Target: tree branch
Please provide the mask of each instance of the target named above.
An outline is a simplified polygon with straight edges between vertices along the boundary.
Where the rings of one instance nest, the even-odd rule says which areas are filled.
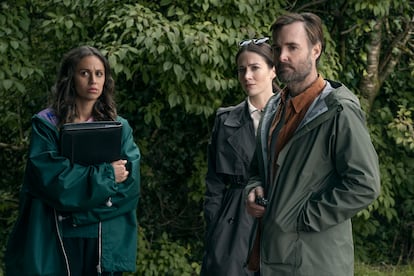
[[[366,71],[362,77],[360,84],[360,90],[363,96],[368,102],[369,111],[378,93],[379,89],[378,73],[379,68],[381,48],[382,28],[383,20],[377,20],[374,25],[371,33],[370,40],[367,45],[367,64]]]
[[[314,1],[306,3],[301,6],[297,8],[296,12],[300,12],[304,10],[309,10],[310,7],[325,3],[326,2],[328,1],[326,0],[314,0]]]
[[[399,60],[402,53],[408,44],[410,46],[410,39],[412,35],[414,28],[414,17],[408,22],[407,22],[406,26],[403,32],[397,36],[396,36],[391,45],[380,66],[379,71],[379,84],[381,85],[394,70]]]
[[[26,144],[22,144],[18,145],[4,143],[0,142],[0,149],[5,149],[16,151],[22,151],[27,150],[27,146]]]

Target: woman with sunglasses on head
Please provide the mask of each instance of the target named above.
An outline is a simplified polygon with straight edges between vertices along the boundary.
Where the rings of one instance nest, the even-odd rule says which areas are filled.
[[[256,140],[256,132],[262,112],[268,100],[277,89],[274,80],[276,76],[272,56],[271,46],[267,43],[268,38],[245,40],[239,44],[240,48],[235,57],[237,68],[238,80],[247,96],[245,100],[235,106],[218,108],[212,134],[208,147],[208,169],[206,177],[206,190],[204,208],[204,213],[206,224],[205,252],[201,272],[201,276],[231,276],[254,275],[245,266],[248,253],[250,235],[255,219],[246,212],[245,203],[243,199],[243,190],[249,178],[249,167],[255,150]]]
[[[134,141],[131,128],[126,119],[117,115],[114,99],[114,82],[107,59],[95,48],[88,46],[81,46],[70,51],[64,56],[53,91],[52,101],[49,107],[33,116],[30,145],[23,186],[21,190],[19,216],[9,240],[5,258],[6,275],[121,275],[125,271],[134,271],[136,264],[137,238],[137,222],[136,211],[140,189],[140,174],[139,170],[140,152]],[[83,123],[92,121],[117,121],[122,123],[120,160],[104,162],[99,164],[85,165],[74,163],[60,153],[60,128],[67,123]]]

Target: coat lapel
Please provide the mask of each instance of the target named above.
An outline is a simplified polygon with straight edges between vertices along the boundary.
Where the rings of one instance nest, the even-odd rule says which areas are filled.
[[[237,129],[228,137],[227,141],[230,146],[243,161],[249,162],[252,157],[256,143],[255,142],[255,138],[252,120],[251,120],[246,101],[244,101],[231,111],[228,117],[224,123],[225,126]]]

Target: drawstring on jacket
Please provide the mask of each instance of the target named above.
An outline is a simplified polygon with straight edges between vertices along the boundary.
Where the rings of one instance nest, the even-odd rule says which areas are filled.
[[[60,215],[58,216],[56,212],[56,209],[53,209],[54,213],[54,217],[56,230],[59,242],[63,253],[63,258],[64,256],[67,271],[67,275],[69,276],[71,275],[69,263],[68,259],[64,246],[62,238],[60,232],[58,222],[60,222],[66,218]]]
[[[102,257],[102,224],[103,223],[99,222],[98,227],[98,262],[97,267],[96,265],[98,275],[101,275],[102,273],[101,259]]]

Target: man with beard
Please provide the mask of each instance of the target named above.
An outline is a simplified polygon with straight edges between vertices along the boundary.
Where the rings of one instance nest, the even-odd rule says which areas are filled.
[[[317,65],[324,48],[324,42],[321,18],[311,13],[281,15],[271,26],[273,44],[272,46],[277,76],[285,85],[284,90],[271,98],[268,102],[258,130],[256,153],[251,165],[251,176],[245,189],[246,207],[249,214],[261,220],[254,236],[259,237],[260,267],[261,275],[354,275],[354,256],[351,218],[374,201],[380,193],[380,180],[378,158],[366,126],[365,116],[355,95],[341,83],[325,79],[318,73]],[[263,206],[255,202],[260,197],[267,199],[267,205]],[[257,248],[252,244],[251,248]]]

